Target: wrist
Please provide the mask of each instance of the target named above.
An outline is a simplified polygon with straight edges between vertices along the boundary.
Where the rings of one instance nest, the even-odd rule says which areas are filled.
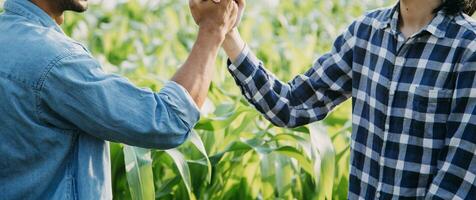
[[[226,35],[226,31],[222,28],[218,26],[208,25],[202,25],[199,27],[199,31],[198,35],[200,36],[201,35],[210,37],[210,39],[214,39],[218,40],[220,44],[225,40]]]
[[[225,39],[223,45],[226,46],[231,46],[234,42],[238,40],[238,37],[240,37],[240,34],[237,28],[233,28],[232,30],[228,32],[225,36]]]
[[[242,38],[241,37],[239,32],[237,28],[235,28],[227,34],[225,39],[223,43],[223,48],[230,59],[233,61],[240,55],[244,48],[245,48],[246,44]]]
[[[218,51],[223,42],[226,36],[219,31],[215,29],[200,28],[197,37],[196,41],[195,46],[200,48],[207,49],[207,51],[213,52],[214,51]]]

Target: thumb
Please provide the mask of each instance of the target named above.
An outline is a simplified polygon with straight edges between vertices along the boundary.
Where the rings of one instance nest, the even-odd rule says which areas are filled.
[[[238,5],[241,10],[246,4],[246,0],[234,0]]]

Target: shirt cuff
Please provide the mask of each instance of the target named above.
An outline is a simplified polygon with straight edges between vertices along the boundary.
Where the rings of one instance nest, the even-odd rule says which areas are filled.
[[[167,97],[168,98],[163,98],[165,102],[175,109],[176,113],[186,124],[191,130],[196,124],[200,118],[200,111],[198,107],[187,90],[177,83],[173,81],[169,81],[160,92],[159,94]]]
[[[244,79],[243,80],[252,75],[251,71],[252,72],[253,72],[259,67],[261,62],[251,51],[248,46],[247,44],[242,51],[234,61],[229,60],[228,58],[228,70],[236,77],[240,80]]]
[[[245,46],[242,51],[238,56],[233,63],[233,65],[237,66],[241,65],[246,58],[250,52],[250,50],[248,46],[249,45],[245,45]]]

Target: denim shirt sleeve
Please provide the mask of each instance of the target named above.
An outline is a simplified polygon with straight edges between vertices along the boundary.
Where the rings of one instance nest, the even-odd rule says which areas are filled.
[[[199,110],[186,90],[174,82],[169,82],[158,94],[146,89],[137,88],[126,79],[119,76],[108,74],[102,71],[98,62],[86,54],[76,54],[62,59],[51,67],[42,84],[40,92],[40,99],[50,112],[54,112],[54,116],[59,116],[73,125],[78,129],[86,133],[105,140],[123,143],[130,145],[148,148],[167,149],[176,147],[186,140],[191,130],[199,120]]]

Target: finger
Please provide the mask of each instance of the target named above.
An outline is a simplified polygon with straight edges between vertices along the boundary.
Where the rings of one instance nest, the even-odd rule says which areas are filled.
[[[244,0],[234,0],[238,5],[240,8],[244,7],[246,3],[246,1]]]
[[[238,19],[237,15],[238,17],[239,8],[238,4],[235,3],[237,2],[233,2],[232,5],[232,15],[235,19],[235,22],[236,24],[236,20]]]
[[[232,2],[234,0],[221,0],[219,1],[225,3],[225,5],[229,5],[231,1]]]
[[[214,3],[215,4],[221,4],[221,2],[225,1],[223,0],[211,0],[211,3],[210,2],[209,0],[201,0],[202,3],[207,3],[205,4],[209,3],[208,4]]]
[[[206,6],[204,5],[208,6],[211,6],[215,4],[219,4],[218,5],[224,0],[193,0],[197,2],[197,5]]]
[[[229,9],[230,8],[231,10],[231,5],[232,7],[235,3],[234,0],[224,0],[227,2],[225,2]]]
[[[234,7],[236,4],[234,1],[235,0],[227,0],[226,5],[228,10],[231,12],[233,11]]]
[[[235,2],[233,4],[233,8],[232,15],[234,18],[234,22],[232,28],[233,28],[237,27],[240,22],[241,17],[240,14],[240,9],[239,5]]]
[[[233,23],[236,23],[236,18],[238,10],[238,6],[234,0],[230,0],[230,4],[227,5],[227,9],[229,10],[229,16],[232,20],[233,18]]]
[[[213,3],[218,4],[224,0],[211,0]],[[201,2],[206,2],[210,0],[208,0],[201,0]]]

